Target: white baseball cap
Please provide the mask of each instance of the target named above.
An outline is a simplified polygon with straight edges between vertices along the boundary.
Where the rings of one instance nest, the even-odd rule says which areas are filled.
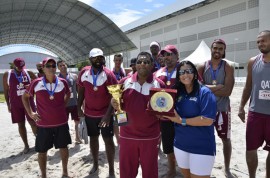
[[[97,48],[93,48],[89,53],[89,57],[91,58],[92,57],[103,56],[103,51],[101,49]]]
[[[150,43],[150,48],[153,46],[158,46],[159,48],[160,49],[161,49],[160,44],[158,42],[154,41]]]

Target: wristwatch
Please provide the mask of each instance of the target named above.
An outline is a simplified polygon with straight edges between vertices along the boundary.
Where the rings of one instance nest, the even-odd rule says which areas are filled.
[[[187,125],[186,122],[186,118],[182,118],[182,123],[181,124],[182,126],[186,126]]]

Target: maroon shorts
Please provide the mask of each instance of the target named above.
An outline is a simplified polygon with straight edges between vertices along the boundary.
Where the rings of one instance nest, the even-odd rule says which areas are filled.
[[[266,144],[263,149],[269,151],[270,151],[270,115],[263,114],[249,111],[248,115],[246,133],[246,149],[247,151],[256,150],[261,146],[262,146],[264,141],[266,142]]]
[[[231,137],[231,112],[229,108],[229,111],[225,112],[217,112],[215,123],[215,127],[219,137],[222,139],[230,139]]]
[[[75,106],[70,106],[66,107],[67,117],[68,115],[68,118],[70,113],[71,115],[72,120],[79,121],[80,120],[78,116],[78,114],[77,105],[73,105]]]
[[[24,122],[25,120],[26,117],[28,119],[26,120],[32,121],[32,118],[29,116],[24,108],[16,107],[12,107],[11,105],[11,115],[12,123],[17,123]],[[34,109],[33,111],[35,111]]]

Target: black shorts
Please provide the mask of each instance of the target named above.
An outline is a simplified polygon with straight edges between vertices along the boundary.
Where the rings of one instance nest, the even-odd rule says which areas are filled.
[[[54,146],[56,149],[61,148],[66,148],[68,144],[71,144],[71,137],[69,132],[69,128],[68,124],[67,124],[56,127],[50,128],[37,127],[37,133],[35,147],[36,152],[38,152],[42,153],[46,152],[55,145]]]
[[[75,106],[70,106],[66,107],[66,111],[68,118],[70,113],[71,115],[72,120],[79,121],[80,121],[80,117],[79,119],[78,114],[77,105],[73,105]]]
[[[100,134],[100,129],[101,131],[102,137],[112,137],[114,135],[113,126],[113,116],[111,116],[110,121],[110,123],[108,127],[100,127],[98,126],[101,121],[102,118],[94,118],[86,116],[85,115],[85,120],[87,128],[88,136],[99,136]]]
[[[175,134],[174,123],[170,121],[162,121],[160,122],[161,130],[161,134],[163,151],[165,154],[169,154],[174,152],[174,138]]]

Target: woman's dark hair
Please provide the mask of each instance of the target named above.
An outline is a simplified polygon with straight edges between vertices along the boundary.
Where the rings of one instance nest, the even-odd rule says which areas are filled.
[[[194,96],[196,95],[200,88],[200,84],[198,80],[198,72],[195,66],[192,62],[188,61],[183,61],[181,62],[180,62],[177,68],[176,79],[175,85],[174,88],[177,89],[177,96],[179,96],[181,92],[182,93],[187,93],[185,86],[180,80],[179,78],[180,74],[179,76],[179,71],[182,66],[187,65],[191,66],[191,68],[192,68],[194,72],[193,85],[193,89],[191,93],[188,95]]]

